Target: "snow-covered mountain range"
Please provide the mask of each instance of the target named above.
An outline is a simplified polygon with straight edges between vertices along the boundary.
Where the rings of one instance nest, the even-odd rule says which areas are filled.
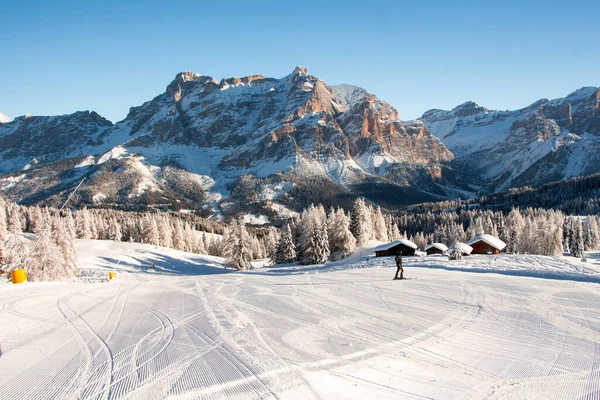
[[[77,203],[104,206],[116,204],[128,207],[169,205],[181,208],[205,207],[214,211],[234,212],[240,208],[256,207],[279,214],[316,202],[335,204],[356,195],[367,195],[375,200],[405,204],[457,195],[452,186],[443,180],[443,167],[454,158],[452,153],[419,122],[403,125],[394,108],[362,89],[346,85],[330,87],[302,67],[297,67],[292,73],[280,79],[266,78],[260,75],[216,80],[208,76],[187,72],[179,73],[162,94],[138,107],[132,107],[124,120],[114,124],[93,112],[78,112],[70,115],[47,117],[24,116],[0,125],[0,190],[10,198],[27,203],[56,203],[85,176],[89,180],[75,199]]]
[[[467,180],[484,188],[484,191],[496,191],[512,187],[535,186],[567,178],[600,172],[600,90],[596,87],[584,87],[563,98],[552,100],[542,99],[522,109],[514,111],[491,111],[472,102],[464,103],[450,111],[436,110],[427,111],[420,119],[433,134],[442,140],[455,156],[454,168],[461,171]]]
[[[12,199],[26,203],[57,204],[84,176],[88,180],[73,201],[81,205],[133,208],[164,207],[203,209],[208,213],[260,212],[264,214],[289,215],[313,202],[328,205],[347,204],[360,194],[375,202],[396,205],[467,196],[523,185],[535,186],[565,178],[600,172],[600,93],[597,87],[585,87],[561,99],[540,101],[517,111],[491,111],[470,101],[449,111],[429,110],[417,121],[401,122],[395,108],[360,87],[348,85],[330,86],[299,66],[280,80],[259,75],[218,80],[192,72],[180,72],[159,96],[131,109],[125,119],[114,124],[94,112],[84,111],[68,115],[44,117],[24,116],[0,123],[0,191]]]

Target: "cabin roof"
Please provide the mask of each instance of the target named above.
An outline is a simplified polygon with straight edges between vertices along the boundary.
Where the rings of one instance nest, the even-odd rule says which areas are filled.
[[[444,252],[448,250],[448,247],[445,245],[441,243],[433,243],[428,245],[427,245],[424,250],[426,251],[432,248],[436,248]]]
[[[466,243],[470,245],[482,241],[491,246],[501,251],[502,250],[506,247],[506,243],[505,243],[501,240],[491,235],[487,234],[483,234],[475,237],[468,241]]]
[[[406,246],[414,249],[418,249],[417,245],[411,241],[406,239],[401,239],[395,241],[377,246],[374,250],[375,251],[385,251],[390,249],[398,245],[402,244]]]
[[[473,248],[469,245],[465,243],[460,242],[450,246],[449,251],[451,253],[455,246],[460,250],[461,250],[462,253],[469,254],[473,251]]]

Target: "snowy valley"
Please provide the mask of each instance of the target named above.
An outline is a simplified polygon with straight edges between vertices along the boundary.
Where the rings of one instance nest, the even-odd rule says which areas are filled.
[[[594,398],[600,393],[600,315],[600,253],[589,253],[590,263],[558,257],[500,255],[489,260],[487,256],[474,256],[453,262],[438,256],[405,258],[407,281],[393,281],[392,258],[372,258],[372,245],[360,248],[355,255],[342,262],[310,267],[293,265],[257,268],[250,273],[237,273],[225,268],[220,258],[181,252],[150,245],[76,240],[80,269],[96,272],[97,281],[0,285],[0,370],[0,386],[5,397],[24,399],[61,398],[104,399],[111,398],[180,398],[379,399]],[[116,271],[116,277],[108,282],[108,271]]]

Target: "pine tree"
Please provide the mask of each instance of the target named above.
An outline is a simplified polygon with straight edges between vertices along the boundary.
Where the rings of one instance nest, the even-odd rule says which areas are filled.
[[[97,223],[97,218],[96,214],[92,211],[90,211],[89,214],[90,219],[90,223],[91,239],[96,240],[98,240],[100,237],[99,231]]]
[[[385,220],[381,211],[380,207],[378,206],[376,211],[372,214],[373,228],[373,235],[375,240],[386,242],[389,240],[386,228]]]
[[[525,224],[524,220],[518,208],[513,208],[507,217],[506,222],[506,227],[508,234],[508,241],[507,252],[514,253],[518,251],[519,247],[519,243],[521,239],[521,235]]]
[[[196,231],[192,229],[191,225],[186,221],[183,226],[184,238],[185,244],[185,248],[187,252],[191,252],[198,253],[198,243],[197,245],[198,239],[196,233]]]
[[[173,235],[172,229],[168,219],[167,215],[163,215],[158,222],[158,229],[160,233],[160,246],[169,248],[173,248],[173,243],[172,239]]]
[[[233,246],[227,259],[226,258],[226,263],[231,266],[240,271],[252,269],[251,260],[251,250],[249,246],[249,236],[244,225],[243,221],[238,221],[233,232],[232,237]]]
[[[66,219],[55,217],[52,224],[52,236],[62,258],[62,262],[60,266],[60,271],[57,271],[59,276],[63,278],[68,278],[72,277],[74,272],[77,267],[77,255],[73,240],[74,236],[69,231]]]
[[[77,236],[82,239],[92,239],[91,220],[89,213],[85,205],[81,210],[77,211],[75,221],[76,226]]]
[[[363,199],[359,198],[355,201],[351,216],[351,222],[350,229],[354,237],[356,238],[358,245],[364,245],[372,238],[372,227],[371,214]]]
[[[8,234],[4,242],[4,249],[3,253],[4,261],[4,271],[11,271],[18,268],[23,268],[25,265],[25,261],[28,253],[28,249],[19,231],[15,230]]]
[[[71,277],[68,272],[68,268],[64,265],[64,259],[56,243],[53,239],[53,234],[51,224],[44,221],[44,225],[37,230],[36,237],[37,245],[31,252],[27,261],[27,272],[29,281],[53,281],[64,280]]]
[[[7,217],[5,205],[4,201],[1,196],[0,199],[0,235],[5,235],[8,231]]]
[[[350,231],[350,219],[345,214],[344,209],[338,208],[336,212],[328,219],[328,232],[329,242],[332,259],[335,261],[340,260],[353,253],[356,248],[356,240]]]
[[[108,231],[109,240],[111,240],[118,243],[121,242],[121,229],[116,219],[114,217],[110,220],[109,224]]]
[[[227,259],[231,257],[234,248],[236,244],[236,240],[237,220],[233,220],[229,226],[225,228],[222,239],[220,245],[220,252],[223,257]],[[213,252],[217,249],[213,248]]]
[[[573,257],[582,258],[584,255],[584,246],[582,232],[582,225],[580,219],[576,217],[571,217],[572,221],[571,220],[572,228],[571,235],[569,240],[571,245],[571,254]]]
[[[160,236],[156,220],[151,214],[146,214],[143,219],[142,229],[141,236],[142,242],[156,246],[160,246]]]
[[[14,203],[9,205],[8,212],[8,228],[9,232],[14,233],[12,232],[17,232],[22,233],[22,226],[20,214],[18,206]]]
[[[280,236],[280,239],[277,248],[277,250],[274,261],[276,264],[293,263],[296,259],[296,253],[292,235],[291,230],[289,224],[284,227],[284,228]]]
[[[449,260],[462,260],[463,258],[462,252],[457,245],[459,243],[456,243],[453,248],[449,253],[448,256]]]
[[[328,242],[326,220],[322,224],[314,223],[310,228],[310,233],[308,241],[309,243],[303,255],[302,264],[307,265],[320,264],[326,262],[328,259],[330,254]]]
[[[594,216],[587,216],[582,226],[583,230],[583,236],[584,246],[585,250],[596,250],[598,242],[598,228]]]

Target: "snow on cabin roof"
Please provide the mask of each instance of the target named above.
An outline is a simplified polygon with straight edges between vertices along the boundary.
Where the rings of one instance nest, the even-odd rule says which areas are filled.
[[[467,242],[469,245],[482,241],[491,246],[501,251],[502,250],[506,247],[506,243],[505,243],[501,240],[491,235],[487,234],[482,234],[484,235],[477,236]]]
[[[426,251],[432,248],[436,248],[444,252],[448,250],[448,247],[445,245],[441,243],[433,243],[428,245],[427,245],[424,250]]]
[[[449,251],[451,253],[455,246],[463,253],[470,255],[473,250],[473,249],[470,245],[460,242],[450,246]]]
[[[417,245],[411,241],[406,239],[400,239],[402,240],[397,240],[389,243],[378,246],[373,250],[376,251],[385,251],[390,249],[400,244],[402,244],[406,246],[414,249],[418,249]]]

